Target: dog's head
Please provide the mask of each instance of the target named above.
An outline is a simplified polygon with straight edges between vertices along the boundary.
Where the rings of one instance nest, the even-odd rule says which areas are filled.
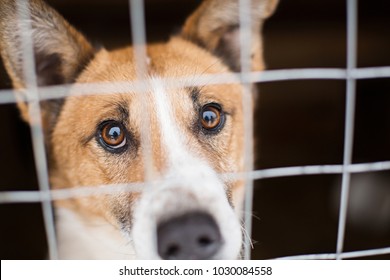
[[[27,22],[17,20],[19,14],[28,14],[34,53],[38,87],[68,83],[89,83],[135,81],[139,77],[147,84],[141,89],[129,86],[124,88],[121,93],[80,96],[73,89],[64,100],[41,101],[42,120],[50,163],[50,177],[53,188],[68,188],[142,182],[148,181],[142,192],[120,192],[114,195],[102,195],[57,202],[57,206],[72,209],[91,224],[95,221],[106,221],[129,237],[139,258],[156,259],[160,258],[173,259],[200,258],[213,259],[238,258],[241,249],[242,235],[239,216],[234,213],[234,207],[239,210],[243,192],[243,182],[223,180],[218,174],[243,171],[243,138],[244,132],[242,94],[244,88],[236,81],[228,85],[174,86],[164,83],[163,79],[205,74],[229,73],[240,70],[239,25],[239,0],[206,0],[186,21],[180,33],[165,43],[147,46],[147,72],[142,78],[137,75],[132,47],[111,51],[102,48],[96,51],[90,43],[55,11],[39,0],[29,0],[29,10],[18,12],[16,1],[0,0],[0,49],[5,66],[16,88],[26,88],[23,56],[21,27]],[[251,14],[252,26],[252,70],[263,70],[261,31],[263,20],[270,15],[276,6],[277,0],[252,0]],[[29,121],[29,104],[20,101],[19,107],[25,120]]]

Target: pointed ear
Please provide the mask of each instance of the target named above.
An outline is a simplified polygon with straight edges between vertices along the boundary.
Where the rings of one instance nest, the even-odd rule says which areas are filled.
[[[186,21],[182,30],[182,36],[194,42],[210,51],[221,58],[233,71],[240,71],[240,35],[239,25],[240,21],[239,17],[239,0],[205,0],[201,5]],[[261,28],[264,20],[273,13],[279,0],[251,0],[251,30],[252,40],[251,45],[252,71],[264,70],[264,65],[262,54],[262,49]]]
[[[28,0],[28,10],[22,12],[29,15],[29,22],[31,25],[31,36],[35,59],[35,67],[38,86],[44,86],[68,83],[73,82],[89,61],[94,56],[94,51],[90,43],[53,9],[40,0]],[[12,81],[15,88],[22,88],[26,87],[24,79],[22,39],[21,28],[26,22],[20,21],[17,0],[0,0],[0,52],[6,69]],[[58,110],[58,102],[44,102],[42,108],[44,116],[53,113],[44,111]],[[27,120],[27,105],[19,102],[19,106],[25,119]],[[50,105],[55,103],[54,108]]]

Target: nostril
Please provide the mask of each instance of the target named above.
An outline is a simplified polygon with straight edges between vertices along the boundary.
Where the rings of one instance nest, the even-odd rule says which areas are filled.
[[[222,244],[219,228],[213,218],[209,214],[195,212],[197,213],[189,213],[172,219],[160,224],[157,230],[157,242],[159,255],[164,259],[208,259],[213,257],[219,250]]]
[[[178,255],[180,251],[180,246],[177,244],[170,244],[172,245],[168,246],[166,252],[165,251],[164,255],[174,257]]]
[[[198,238],[198,243],[201,247],[205,247],[208,246],[213,243],[213,240],[207,236],[202,236]]]

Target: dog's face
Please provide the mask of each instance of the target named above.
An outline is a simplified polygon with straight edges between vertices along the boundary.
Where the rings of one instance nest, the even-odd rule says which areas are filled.
[[[219,258],[226,256],[233,257],[239,253],[241,235],[239,224],[229,204],[232,200],[231,194],[238,185],[221,181],[217,174],[242,171],[242,138],[243,134],[241,88],[238,84],[195,87],[167,87],[160,79],[166,77],[173,77],[207,73],[228,72],[227,67],[207,52],[179,38],[175,38],[166,44],[148,48],[149,66],[146,89],[143,93],[130,88],[124,94],[69,97],[66,101],[53,131],[52,144],[56,167],[53,185],[62,187],[87,186],[133,182],[143,182],[148,179],[145,174],[145,156],[149,156],[152,163],[151,180],[156,182],[139,194],[119,194],[106,197],[102,196],[74,201],[86,215],[102,216],[129,234],[134,226],[133,243],[140,246],[137,251],[141,258],[158,258],[153,243],[153,236],[162,222],[193,212],[212,214],[216,220],[224,240],[233,239],[235,248],[226,248],[230,253],[221,252]],[[79,83],[92,82],[136,80],[131,48],[127,48],[111,53],[104,50],[97,53],[94,59],[78,79]],[[149,144],[143,142],[143,132],[149,136]],[[149,125],[144,127],[146,117]]]
[[[147,46],[147,73],[142,77],[137,76],[132,47],[112,51],[94,50],[87,40],[48,6],[37,0],[29,2],[38,84],[44,86],[61,83],[89,83],[135,81],[140,77],[145,83],[142,89],[129,86],[114,94],[77,95],[77,90],[71,91],[65,100],[41,102],[42,116],[51,165],[50,171],[51,183],[54,188],[65,188],[146,182],[141,192],[120,192],[113,195],[100,195],[55,202],[58,208],[70,209],[90,225],[106,223],[129,237],[138,258],[149,259],[214,259],[237,258],[240,252],[242,235],[239,216],[234,213],[242,201],[243,181],[224,181],[219,174],[243,172],[243,138],[244,132],[242,94],[243,88],[237,81],[227,85],[180,86],[164,83],[164,78],[177,78],[196,75],[226,73],[240,69],[239,58],[238,1],[209,0],[204,2],[187,20],[181,32],[166,43]],[[0,43],[3,60],[16,88],[24,88],[20,38],[18,34],[17,7],[12,0],[0,0]],[[253,58],[252,69],[260,71],[263,67],[260,32],[263,19],[273,12],[277,0],[257,0],[252,3]],[[25,119],[29,120],[28,105],[20,102],[19,106]]]

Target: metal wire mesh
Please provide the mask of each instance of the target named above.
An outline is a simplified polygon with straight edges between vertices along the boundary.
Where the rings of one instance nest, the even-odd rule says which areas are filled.
[[[289,167],[258,170],[253,170],[253,151],[252,110],[246,110],[245,117],[245,172],[241,174],[220,174],[220,176],[246,179],[245,227],[247,232],[251,233],[251,215],[253,191],[253,181],[261,179],[314,174],[342,174],[342,183],[337,240],[337,246],[334,254],[315,254],[284,257],[284,259],[342,259],[371,256],[390,253],[390,248],[384,248],[351,252],[344,252],[344,244],[350,180],[351,174],[356,173],[385,170],[390,170],[390,161],[356,164],[352,163],[353,138],[356,80],[362,79],[390,77],[390,67],[357,68],[356,60],[357,38],[357,0],[347,0],[347,69],[302,69],[278,70],[259,72],[251,72],[249,63],[250,51],[248,46],[251,39],[250,32],[241,32],[240,42],[242,73],[213,75],[202,75],[195,77],[165,78],[160,81],[178,87],[193,85],[216,84],[229,83],[233,80],[239,79],[244,86],[243,103],[246,108],[252,108],[252,101],[250,97],[250,84],[273,81],[308,79],[324,79],[347,80],[343,163],[339,165],[322,165]],[[36,191],[0,192],[0,203],[18,203],[41,202],[48,241],[50,260],[58,257],[51,202],[52,200],[63,199],[79,196],[85,196],[114,193],[118,191],[138,191],[149,182],[133,184],[82,187],[69,190],[49,190],[49,184],[42,129],[40,118],[39,100],[45,100],[65,97],[71,86],[76,87],[75,92],[80,95],[118,93],[129,87],[142,89],[142,78],[146,68],[145,32],[143,0],[129,0],[135,56],[138,81],[129,82],[54,86],[38,88],[35,72],[32,40],[29,34],[30,26],[25,25],[23,32],[23,59],[27,88],[21,92],[21,96],[30,104],[30,117],[36,120],[35,125],[31,127],[34,153],[40,189]],[[240,29],[249,31],[251,19],[245,16],[250,8],[250,0],[240,0]],[[16,103],[14,90],[0,90],[0,104]],[[144,151],[145,162],[149,163],[144,170],[147,175],[151,170],[152,158],[146,147]],[[250,235],[245,239],[245,258],[250,260]],[[19,11],[27,9],[28,1],[17,1]],[[27,22],[26,13],[19,12],[20,19]],[[147,133],[143,133],[147,142]]]

